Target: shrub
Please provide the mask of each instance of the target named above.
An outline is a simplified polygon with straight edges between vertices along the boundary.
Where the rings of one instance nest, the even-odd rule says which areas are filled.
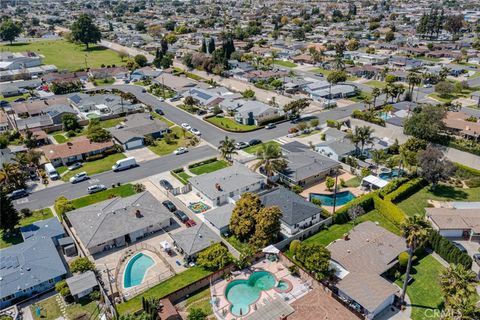
[[[61,196],[55,200],[54,207],[55,211],[59,214],[62,215],[67,212],[70,211],[74,210],[74,207],[71,201],[69,200],[64,196]]]
[[[216,156],[215,158],[208,159],[203,161],[192,164],[188,166],[189,169],[201,166],[207,164],[212,163],[217,161],[217,160]]]
[[[101,296],[100,291],[96,290],[92,292],[91,292],[89,296],[90,300],[95,301],[101,300],[100,299]]]
[[[290,273],[294,276],[298,276],[299,274],[299,267],[296,265],[294,264],[290,266],[289,265],[288,269]]]
[[[408,252],[404,251],[405,252],[401,252],[398,257],[399,265],[403,268],[407,266],[408,262],[409,255]]]
[[[421,178],[416,178],[402,185],[397,189],[384,197],[385,199],[395,203],[399,202],[404,199],[415,193],[426,185],[424,180]]]
[[[371,192],[355,199],[351,201],[338,210],[337,210],[333,220],[334,224],[342,224],[348,222],[350,219],[348,214],[348,210],[353,207],[358,206],[362,207],[366,213],[374,209],[374,203],[373,198],[378,192]]]
[[[25,217],[30,217],[32,215],[32,211],[28,208],[24,208],[20,210],[22,216]]]
[[[429,238],[429,242],[432,249],[448,262],[456,264],[462,264],[466,269],[470,269],[472,265],[472,258],[468,254],[464,253],[458,248],[455,246],[448,240],[443,237],[436,231],[432,230]]]
[[[84,159],[88,162],[98,160],[104,158],[105,155],[103,154],[97,154],[95,155],[89,156]]]
[[[383,199],[386,195],[391,193],[396,190],[402,185],[408,181],[409,179],[405,177],[406,178],[398,178],[394,179],[388,183],[385,187],[383,187],[379,193],[380,198],[382,198]]]
[[[145,184],[144,186],[142,183],[135,183],[133,186],[133,188],[136,193],[140,193],[146,190]]]
[[[398,207],[388,200],[384,200],[377,196],[373,197],[374,202],[374,206],[378,211],[381,214],[386,218],[393,223],[398,226],[402,225],[405,221],[406,214]]]
[[[304,190],[301,186],[297,185],[293,185],[292,187],[291,185],[291,191],[297,194],[300,194]]]
[[[297,239],[293,240],[290,244],[289,249],[293,256],[296,252],[301,245],[301,244],[300,240]]]
[[[62,295],[62,297],[66,297],[66,296],[70,295],[70,290],[65,280],[64,280],[57,282],[55,285],[55,291],[56,291]]]
[[[83,273],[87,271],[94,271],[95,267],[94,263],[87,258],[85,257],[79,257],[70,262],[70,271],[73,273],[80,272],[78,273]]]
[[[223,268],[233,261],[233,258],[226,247],[222,243],[217,243],[204,250],[198,254],[197,261],[198,264],[208,270],[215,271]]]

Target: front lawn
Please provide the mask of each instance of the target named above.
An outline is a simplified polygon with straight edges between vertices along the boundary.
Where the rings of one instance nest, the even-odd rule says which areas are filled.
[[[170,129],[172,130],[172,135],[176,137],[175,139],[172,139],[171,143],[167,143],[164,138],[156,140],[154,145],[148,147],[151,151],[160,156],[171,154],[175,150],[180,147],[184,147],[186,145],[187,137],[191,137],[193,135],[188,132],[183,132],[182,128],[178,127],[174,127]]]
[[[245,132],[254,130],[258,127],[254,125],[247,125],[241,124],[237,122],[233,119],[229,118],[214,116],[215,117],[206,118],[206,122],[207,121],[220,128],[224,129],[228,131],[241,132]]]
[[[132,184],[126,184],[118,187],[112,188],[99,192],[72,200],[72,203],[75,208],[76,209],[80,208],[109,199],[113,197],[127,197],[135,194],[136,193],[134,189]],[[110,186],[105,186],[108,187]]]
[[[29,51],[44,55],[44,64],[54,64],[60,71],[65,69],[72,71],[87,68],[98,68],[102,65],[114,65],[119,66],[124,64],[117,53],[114,51],[98,45],[91,45],[88,51],[85,46],[61,40],[49,40],[45,41],[36,41],[28,43],[15,43],[12,45],[7,44],[0,46],[0,51],[21,52],[25,52]]]
[[[273,62],[274,64],[289,68],[292,68],[297,67],[297,64],[294,63],[289,61],[279,60],[273,60]]]
[[[126,158],[124,154],[120,153],[114,153],[116,154],[109,155],[101,159],[83,163],[83,166],[75,170],[67,172],[62,178],[63,181],[68,181],[70,177],[74,176],[77,173],[85,171],[88,175],[92,175],[111,170],[112,165],[113,165],[119,160]]]
[[[155,112],[151,112],[150,114],[154,117],[164,122],[170,127],[174,125],[176,124],[166,118],[162,116]]]
[[[195,266],[164,281],[141,294],[134,297],[126,302],[117,305],[117,309],[120,314],[134,313],[142,308],[142,297],[160,299],[168,295],[173,292],[189,285],[207,276],[212,273],[199,266]]]
[[[121,117],[120,118],[116,118],[100,121],[100,125],[104,128],[110,128],[114,127],[118,125],[124,121],[125,121],[125,118]]]
[[[199,175],[216,171],[225,168],[229,166],[228,162],[227,162],[223,160],[216,160],[218,161],[211,162],[197,167],[191,168],[189,170],[196,175]]]
[[[45,208],[43,209],[37,210],[32,212],[32,215],[28,217],[22,218],[18,224],[19,228],[24,226],[29,225],[37,221],[48,219],[53,217],[54,216],[52,210],[49,208]]]
[[[115,79],[113,78],[106,78],[102,79],[95,79],[93,80],[93,84],[96,86],[105,86],[112,85],[115,81]]]
[[[426,207],[428,206],[427,200],[456,201],[480,201],[480,187],[474,188],[464,189],[443,185],[439,185],[432,191],[428,186],[422,189],[408,198],[398,203],[398,206],[409,216],[417,215],[424,216]]]
[[[256,145],[248,147],[242,150],[244,151],[251,154],[256,154],[262,147],[262,145],[275,145],[280,146],[280,144],[278,142],[274,141],[268,141],[261,144]]]
[[[438,278],[441,272],[444,268],[433,256],[428,255],[413,263],[414,264],[411,275],[414,280],[407,288],[407,294],[411,301],[412,306],[412,311],[411,320],[438,319],[439,313],[435,314],[434,312],[426,310],[437,310],[442,308],[443,300]],[[402,275],[402,278],[396,281],[396,284],[402,287],[404,278]]]
[[[355,102],[365,102],[367,100],[372,99],[372,95],[370,93],[363,91],[362,90],[359,94],[353,97],[347,99]]]
[[[382,81],[374,80],[370,80],[366,82],[365,81],[365,85],[367,85],[374,88],[383,89],[386,87],[386,83]]]
[[[191,176],[184,171],[183,172],[183,167],[182,169],[176,170],[171,171],[171,174],[184,185],[186,185],[191,177]]]

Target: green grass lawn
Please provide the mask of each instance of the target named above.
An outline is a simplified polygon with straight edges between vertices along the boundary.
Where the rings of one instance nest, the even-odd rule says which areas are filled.
[[[29,43],[16,43],[12,45],[0,45],[0,51],[22,52],[31,51],[44,55],[44,64],[55,64],[60,71],[66,69],[72,71],[83,69],[87,67],[92,68],[100,68],[102,64],[107,65],[114,65],[119,66],[124,64],[117,53],[114,51],[98,45],[91,45],[88,52],[84,45],[79,45],[62,40],[48,40],[46,41],[36,41]]]
[[[99,192],[79,198],[72,200],[72,203],[75,208],[76,209],[80,208],[96,203],[109,199],[113,197],[127,197],[135,194],[136,193],[134,189],[132,184],[125,184],[118,187],[112,188]],[[107,188],[110,186],[106,186]]]
[[[244,151],[251,154],[255,154],[261,149],[263,144],[270,145],[275,145],[280,146],[280,144],[278,142],[274,141],[268,141],[261,144],[256,145],[248,147],[242,150]]]
[[[424,216],[427,205],[427,200],[460,201],[480,201],[480,187],[476,188],[463,189],[442,185],[438,185],[433,191],[426,187],[422,189],[408,198],[398,203],[398,206],[409,216],[417,215]]]
[[[117,309],[120,314],[132,313],[141,309],[142,307],[142,297],[160,299],[175,291],[195,282],[204,277],[208,276],[211,272],[208,271],[199,266],[195,266],[162,282],[141,294],[121,304],[117,305]]]
[[[292,68],[297,67],[297,64],[294,63],[289,61],[279,60],[273,60],[273,62],[274,64],[289,68]]]
[[[424,56],[420,56],[416,58],[418,59],[431,62],[437,62],[441,61],[441,58],[428,57]]]
[[[105,86],[112,85],[115,81],[115,79],[113,78],[107,78],[103,79],[97,79],[93,80],[93,84],[96,86]]]
[[[181,69],[182,68],[174,67],[174,74],[177,75],[182,75],[182,74],[189,78],[190,78],[197,81],[206,81],[208,80],[200,76]]]
[[[187,298],[185,302],[185,306],[188,313],[191,309],[200,309],[204,311],[207,315],[209,315],[213,314],[212,305],[210,304],[211,296],[211,292],[209,287],[206,288],[202,290],[201,290]]]
[[[164,122],[170,127],[174,125],[176,124],[166,118],[160,115],[155,112],[151,112],[150,114],[154,117]]]
[[[424,313],[428,309],[438,309],[442,307],[443,299],[438,279],[441,272],[444,268],[437,260],[430,255],[427,255],[414,263],[411,276],[413,277],[414,281],[407,287],[407,294],[409,297],[413,306],[411,318],[413,320],[434,319],[438,319],[438,317],[432,316],[433,312]],[[396,282],[401,288],[403,284],[403,281],[399,279]]]
[[[362,178],[360,177],[354,177],[346,181],[345,182],[345,186],[348,187],[356,187],[360,186]]]
[[[62,176],[62,181],[68,181],[70,177],[74,176],[77,173],[85,171],[88,175],[92,175],[111,170],[112,165],[116,163],[116,161],[126,158],[122,153],[114,153],[116,154],[109,155],[101,159],[93,161],[83,163],[83,166],[75,170],[69,172]]]
[[[63,143],[64,143],[70,140],[71,139],[67,137],[63,134],[56,134],[52,136],[54,137],[53,138],[57,141],[56,142],[60,144]]]
[[[235,235],[231,235],[231,236],[225,238],[234,248],[240,252],[244,252],[247,250],[248,250],[249,245],[247,243],[243,242],[240,241]]]
[[[367,85],[371,87],[376,88],[382,89],[386,87],[386,83],[382,81],[374,80],[370,80],[366,82],[365,81],[365,85]]]
[[[20,219],[16,229],[11,233],[7,234],[4,230],[0,230],[0,249],[4,248],[23,242],[23,240],[19,228],[33,223],[34,222],[54,217],[52,210],[49,208],[45,208],[39,210],[33,211],[31,216]]]
[[[450,102],[455,99],[457,98],[457,97],[453,95],[449,95],[444,97],[442,97],[437,93],[432,93],[427,96],[435,100],[445,103]]]
[[[363,91],[362,90],[359,94],[353,97],[347,99],[355,102],[363,102],[369,99],[372,99],[372,95],[370,93]]]
[[[189,170],[193,173],[197,175],[199,175],[216,171],[225,168],[229,166],[228,162],[227,162],[223,160],[217,160],[217,161],[205,164],[194,168],[190,168]]]
[[[325,78],[334,70],[329,70],[321,68],[316,68],[309,70],[314,73],[322,73]],[[353,81],[358,79],[357,77],[350,75],[347,76],[347,81]]]
[[[178,179],[182,184],[186,185],[191,177],[190,175],[183,171],[176,173],[172,172],[172,175]]]
[[[60,307],[56,299],[55,295],[49,298],[32,305],[30,307],[31,312],[34,319],[55,319],[63,316],[62,315]],[[67,305],[66,310],[67,315],[72,319],[84,315],[90,316],[99,312],[96,311],[97,303],[96,301],[81,301],[78,303],[74,303]],[[36,306],[41,306],[41,315],[39,318],[36,314]]]
[[[244,125],[237,122],[233,119],[231,118],[227,118],[215,116],[214,117],[206,118],[206,121],[210,122],[216,126],[226,130],[229,131],[242,132],[251,131],[257,128],[257,126],[253,125]]]
[[[177,135],[177,139],[174,139],[170,144],[166,143],[164,139],[160,139],[155,141],[155,146],[147,146],[151,151],[160,156],[170,154],[175,150],[180,147],[184,147],[186,144],[186,137],[192,136],[192,134],[188,132],[185,133],[185,138],[183,131],[179,126],[171,128],[173,134]]]
[[[125,118],[121,117],[120,118],[116,118],[100,121],[100,125],[104,128],[111,128],[116,126],[122,122],[125,121]]]
[[[19,95],[15,96],[5,97],[1,95],[0,96],[0,100],[4,100],[10,102],[12,102],[20,98],[28,99],[31,96],[30,93],[26,93]]]

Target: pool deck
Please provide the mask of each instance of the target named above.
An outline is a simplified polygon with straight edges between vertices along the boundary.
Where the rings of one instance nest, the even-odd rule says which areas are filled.
[[[262,291],[259,299],[254,304],[250,305],[250,309],[248,313],[241,316],[245,316],[253,314],[256,309],[267,304],[280,297],[283,298],[288,297],[288,304],[306,294],[310,289],[300,278],[292,276],[288,269],[281,262],[272,262],[266,259],[264,259],[250,267],[239,272],[238,275],[232,276],[226,280],[219,280],[211,286],[212,294],[216,300],[214,308],[218,311],[219,314],[224,315],[224,319],[229,320],[238,318],[229,312],[230,307],[230,303],[225,296],[225,290],[228,284],[234,280],[248,279],[253,272],[258,271],[266,271],[270,272],[275,276],[277,281],[281,280],[285,280],[291,284],[291,290],[284,293],[280,293],[273,288],[271,289]]]

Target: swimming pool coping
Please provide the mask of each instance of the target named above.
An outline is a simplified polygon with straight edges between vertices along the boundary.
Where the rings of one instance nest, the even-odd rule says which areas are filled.
[[[157,261],[151,256],[143,251],[138,251],[138,252],[132,255],[127,261],[124,268],[122,278],[122,286],[123,290],[129,290],[138,286],[139,286],[144,283],[145,278],[149,270],[157,264]],[[144,273],[141,281],[138,285],[127,287],[125,287],[125,270],[127,269],[128,265],[133,258],[141,254],[148,256],[154,262],[151,266],[146,269]]]

